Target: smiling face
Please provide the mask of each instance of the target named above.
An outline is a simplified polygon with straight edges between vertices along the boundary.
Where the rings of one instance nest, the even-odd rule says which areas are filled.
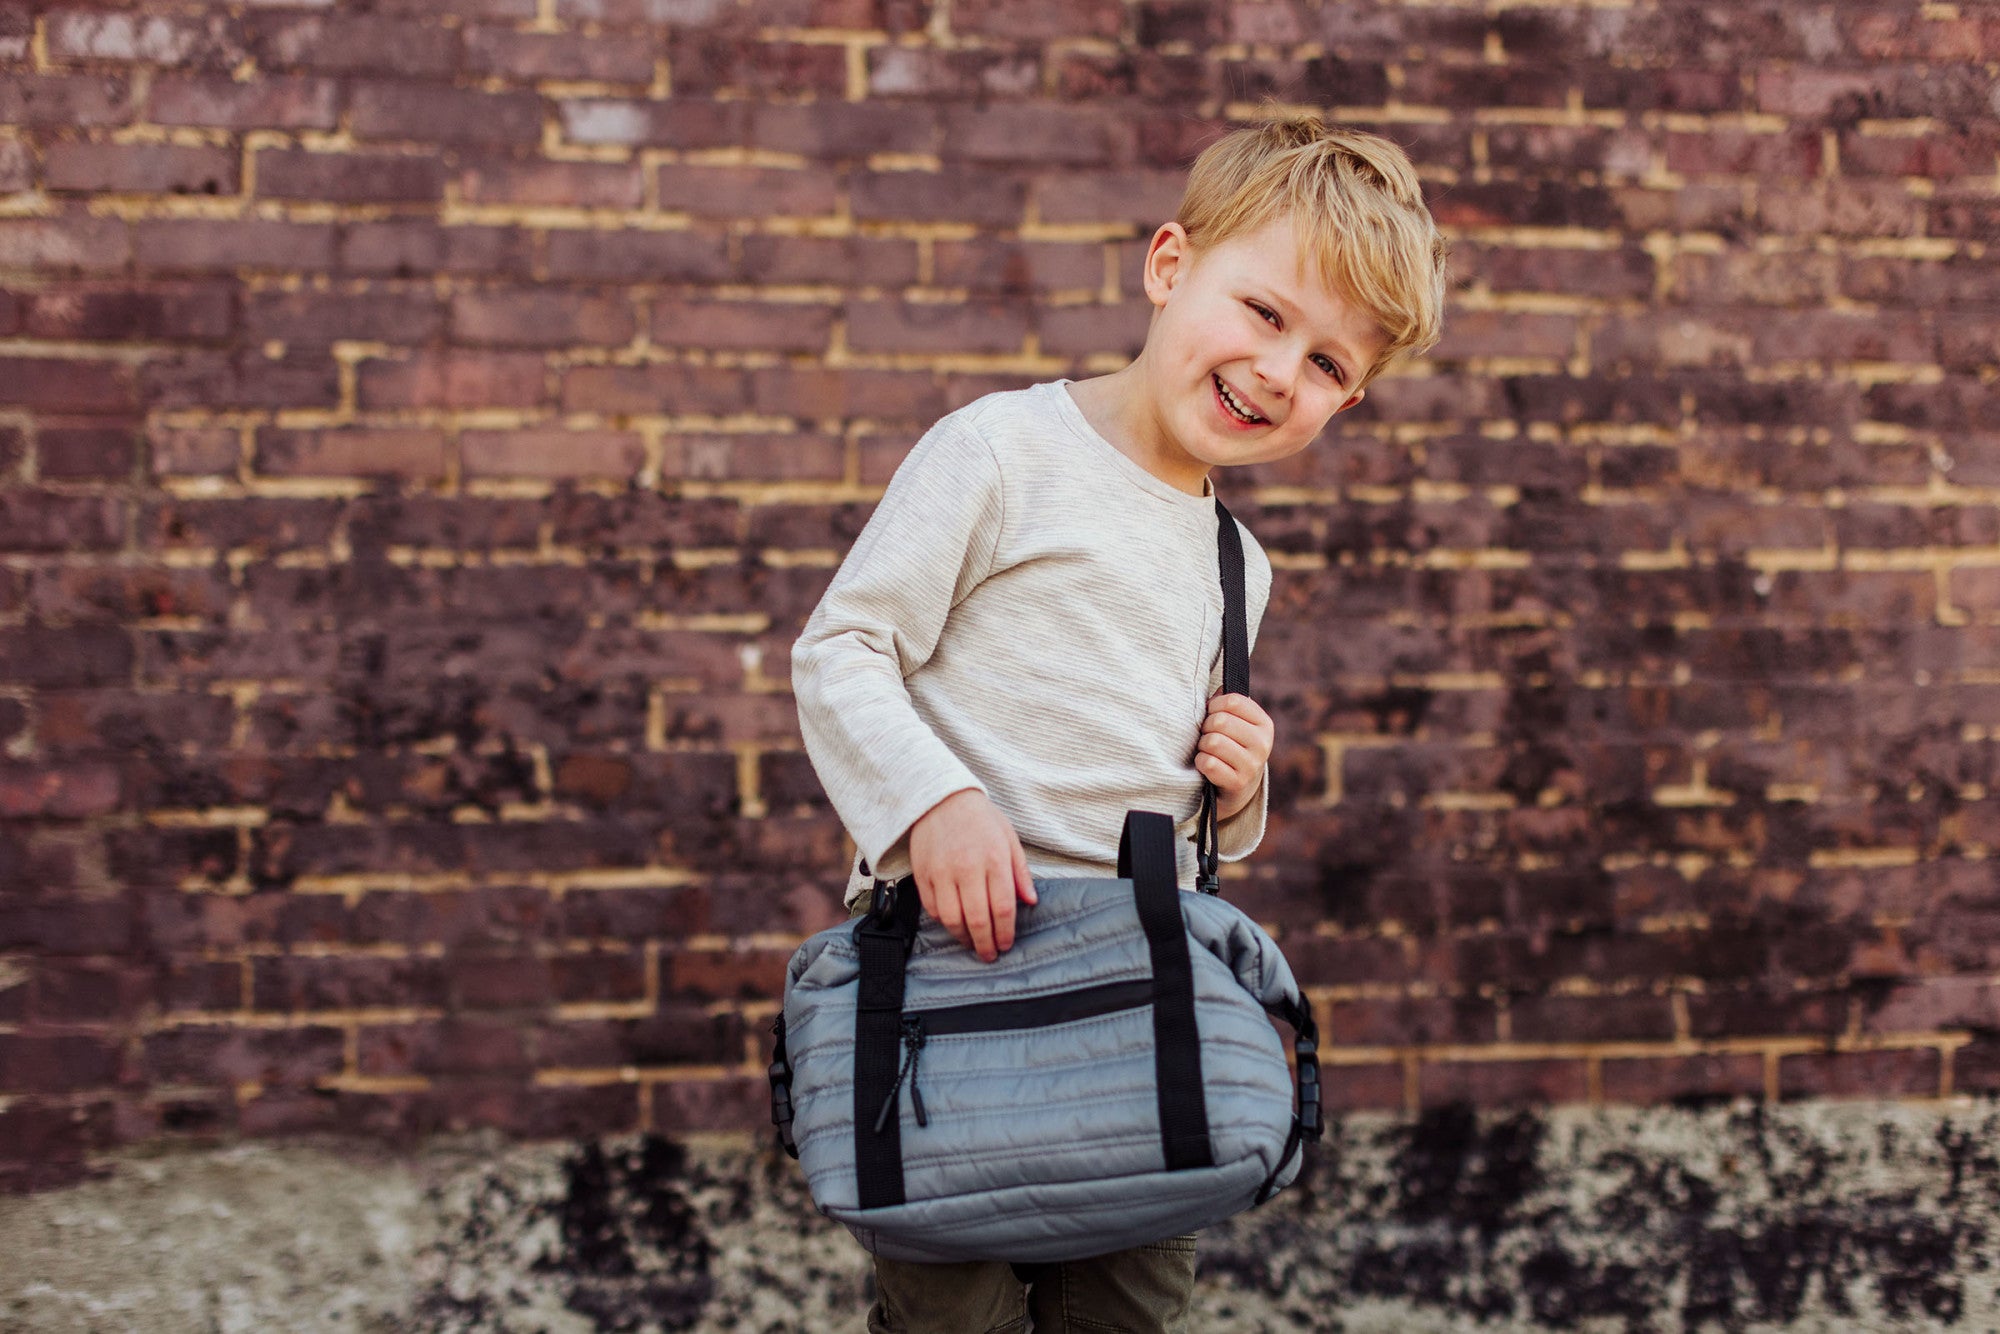
[[[1121,417],[1140,462],[1167,481],[1198,495],[1209,467],[1278,460],[1306,448],[1335,413],[1361,400],[1361,382],[1388,341],[1366,311],[1320,281],[1287,216],[1208,246],[1194,247],[1177,223],[1162,226],[1151,241],[1145,267],[1145,288],[1156,309],[1144,350],[1130,370],[1137,373],[1138,398]]]

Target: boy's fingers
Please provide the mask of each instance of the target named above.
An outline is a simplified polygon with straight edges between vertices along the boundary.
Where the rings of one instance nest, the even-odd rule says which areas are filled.
[[[994,933],[994,941],[997,953],[1004,953],[1012,948],[1015,937],[1016,909],[1011,867],[997,868],[987,882]]]
[[[1011,853],[1015,891],[1021,901],[1032,905],[1038,902],[1038,894],[1034,885],[1032,875],[1019,841],[1015,839],[1012,844]]]
[[[1221,761],[1232,769],[1241,770],[1254,767],[1257,762],[1256,752],[1249,746],[1236,739],[1216,733],[1203,737],[1199,750],[1204,754]]]
[[[997,958],[993,942],[993,931],[988,897],[983,882],[965,886],[962,903],[971,948],[985,961],[990,962]]]
[[[1274,729],[1274,723],[1267,712],[1250,697],[1236,694],[1212,696],[1208,702],[1207,712],[1211,720],[1220,716],[1239,718],[1255,727]]]
[[[961,904],[961,895],[956,884],[947,882],[937,887],[935,894],[936,904],[934,915],[952,937],[962,944],[968,943]]]

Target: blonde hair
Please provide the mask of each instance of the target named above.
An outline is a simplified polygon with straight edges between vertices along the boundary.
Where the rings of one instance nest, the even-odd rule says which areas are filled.
[[[1371,314],[1388,343],[1357,385],[1366,383],[1401,354],[1427,351],[1440,337],[1445,296],[1447,247],[1425,205],[1415,169],[1401,147],[1376,135],[1327,125],[1316,116],[1296,115],[1231,133],[1202,151],[1194,165],[1176,217],[1197,250],[1289,214],[1321,278]]]

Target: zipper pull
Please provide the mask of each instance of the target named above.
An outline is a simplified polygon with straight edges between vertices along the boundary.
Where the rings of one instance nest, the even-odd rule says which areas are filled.
[[[910,1082],[913,1109],[919,1126],[927,1126],[927,1119],[916,1083],[916,1063],[925,1039],[922,1020],[920,1016],[905,1016],[901,1022],[905,1056],[895,1081],[874,1123],[874,1133],[879,1134],[886,1128],[889,1117],[895,1109],[903,1082],[906,1076]]]
[[[914,1114],[919,1127],[927,1127],[928,1123],[926,1111],[918,1084],[918,1062],[926,1040],[922,1017],[914,1016],[905,1019],[905,1034],[910,1043],[909,1088]]]

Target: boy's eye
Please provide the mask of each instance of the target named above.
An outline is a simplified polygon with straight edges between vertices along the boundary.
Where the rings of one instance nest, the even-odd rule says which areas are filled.
[[[1281,327],[1281,323],[1274,312],[1255,302],[1248,303],[1262,318],[1273,325]]]
[[[1338,381],[1345,382],[1340,374],[1338,366],[1328,357],[1316,354],[1312,359],[1313,363],[1326,373]]]

